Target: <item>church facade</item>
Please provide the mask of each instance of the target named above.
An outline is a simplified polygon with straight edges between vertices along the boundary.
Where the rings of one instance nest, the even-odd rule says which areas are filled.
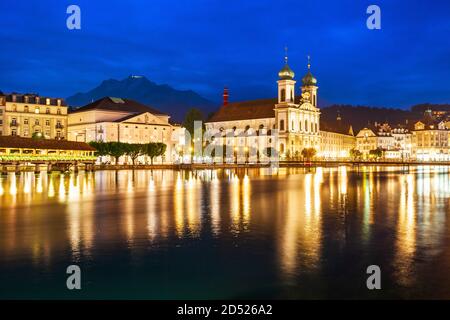
[[[338,115],[335,126],[328,125],[325,131],[321,129],[320,110],[318,106],[318,91],[317,80],[311,73],[311,66],[308,61],[308,71],[301,81],[299,96],[296,96],[296,87],[295,74],[288,65],[286,56],[284,65],[278,74],[278,97],[274,99],[265,99],[228,103],[228,91],[224,91],[224,102],[220,109],[206,122],[206,129],[212,132],[221,132],[220,144],[231,146],[244,146],[248,148],[257,146],[269,146],[277,149],[280,160],[287,159],[296,159],[301,157],[302,150],[308,148],[314,148],[316,152],[316,157],[324,159],[341,159],[350,157],[350,150],[356,147],[356,142],[351,126],[343,128],[342,121]],[[273,132],[277,132],[277,138],[273,139]],[[276,140],[274,146],[272,140]]]

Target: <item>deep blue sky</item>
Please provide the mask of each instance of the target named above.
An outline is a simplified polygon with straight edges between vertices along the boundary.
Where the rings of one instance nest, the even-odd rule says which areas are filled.
[[[220,102],[223,85],[230,87],[230,100],[240,100],[276,96],[277,71],[283,66],[284,45],[289,46],[289,63],[299,80],[306,71],[306,55],[312,56],[312,70],[319,82],[319,95],[325,103],[345,103],[381,106],[404,107],[421,102],[450,103],[450,0],[421,1],[413,0],[333,0],[327,1],[297,0],[291,1],[245,0],[152,0],[146,1],[40,0],[36,1],[0,1],[0,91],[37,92],[43,95],[66,97],[76,92],[89,90],[105,79],[114,78],[121,79],[131,74],[144,75],[158,83],[166,83],[178,89],[191,89],[210,99]],[[380,5],[382,13],[382,30],[368,30],[366,26],[366,7],[371,4]],[[74,3],[81,7],[82,30],[71,31],[66,28],[66,7]]]

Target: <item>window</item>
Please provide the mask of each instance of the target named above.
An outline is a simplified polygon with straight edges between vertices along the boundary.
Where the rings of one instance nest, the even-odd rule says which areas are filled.
[[[284,120],[280,120],[280,131],[284,131]]]
[[[39,119],[36,119],[35,121],[35,125],[39,125]]]
[[[29,111],[29,107],[27,106],[24,107],[24,112],[28,113]]]
[[[50,114],[50,109],[48,108],[46,108],[46,114]]]
[[[38,114],[40,113],[40,111],[39,107],[36,107],[35,109],[35,113]]]
[[[24,119],[24,124],[27,125],[29,124],[29,119]]]
[[[50,120],[45,120],[45,124],[46,126],[50,126]]]
[[[16,130],[12,130],[11,133],[12,136],[16,136],[17,135],[17,131]]]
[[[308,122],[309,121],[305,120],[305,130],[307,133],[308,129]]]
[[[57,114],[60,115],[61,115],[61,110],[59,107],[57,110]]]
[[[286,93],[285,89],[281,89],[280,96],[281,96],[280,101],[283,102],[286,100]]]
[[[303,123],[299,122],[299,131],[303,130],[302,129],[302,124]]]

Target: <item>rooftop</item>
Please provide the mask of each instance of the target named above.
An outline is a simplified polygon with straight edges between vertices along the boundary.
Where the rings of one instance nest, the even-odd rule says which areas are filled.
[[[157,115],[164,115],[166,114],[154,108],[140,103],[136,101],[130,99],[110,97],[105,97],[79,108],[75,109],[70,113],[75,113],[93,110],[105,110],[123,112],[137,113],[141,113],[148,112]]]
[[[5,97],[5,102],[11,102],[33,104],[47,105],[47,99],[49,99],[49,105],[58,106],[58,101],[60,101],[60,106],[68,106],[63,98],[45,97],[39,95],[35,93],[27,93],[23,94],[14,92],[10,93],[1,93],[0,91],[0,96]]]
[[[89,145],[83,142],[70,141],[66,140],[40,139],[26,138],[15,136],[0,136],[0,148],[11,148],[34,149],[39,149],[62,150],[72,150],[91,151],[95,151],[95,149]]]
[[[274,109],[277,102],[276,98],[271,99],[262,99],[238,102],[233,102],[223,106],[206,122],[211,122],[232,121],[250,119],[273,118],[275,117],[275,113]]]

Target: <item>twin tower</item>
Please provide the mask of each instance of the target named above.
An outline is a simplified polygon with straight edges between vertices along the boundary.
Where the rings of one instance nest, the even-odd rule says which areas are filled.
[[[285,59],[285,63],[282,69],[278,72],[279,77],[278,84],[278,104],[295,104],[295,87],[296,81],[292,79],[294,79],[295,74],[289,66],[288,63],[288,58],[286,54]],[[312,74],[310,70],[310,59],[308,55],[308,70],[306,75],[302,78],[301,95],[300,104],[307,102],[311,103],[315,107],[317,107],[317,80]]]

